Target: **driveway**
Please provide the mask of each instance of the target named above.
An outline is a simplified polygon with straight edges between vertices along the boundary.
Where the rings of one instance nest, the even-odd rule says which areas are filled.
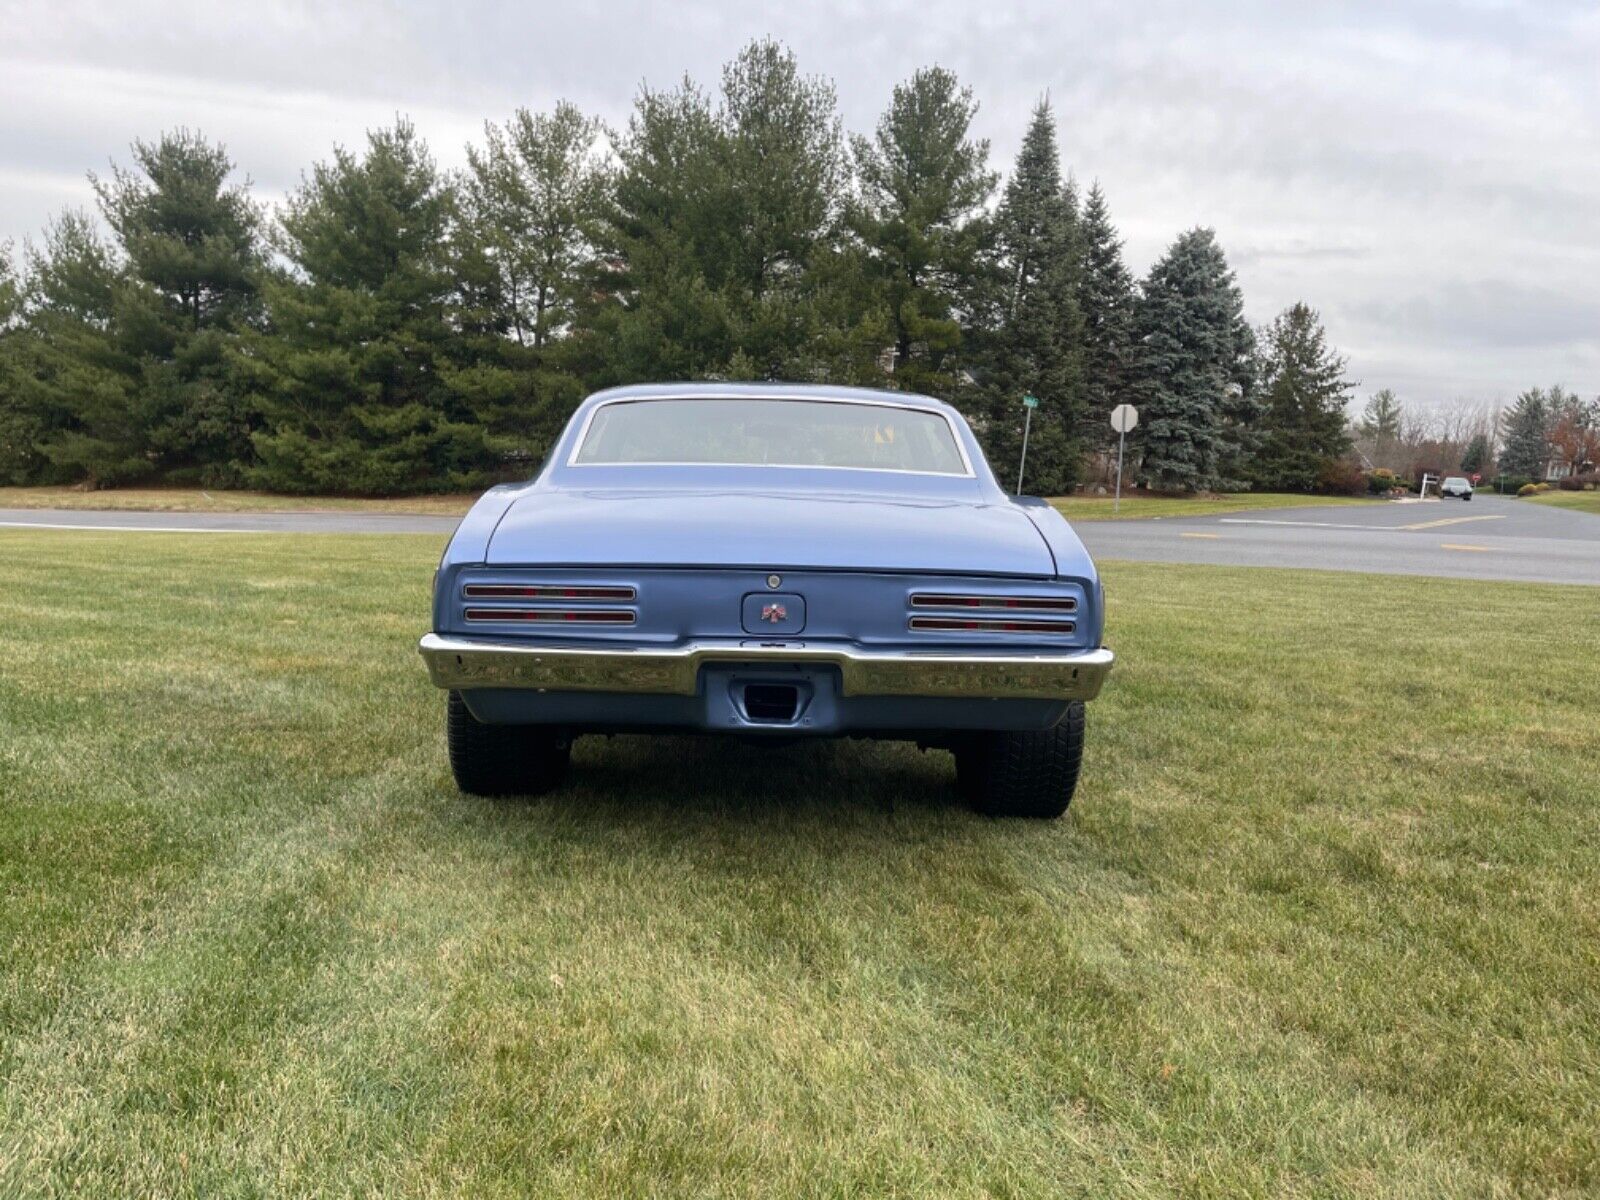
[[[1094,556],[1100,559],[1306,568],[1449,577],[1600,585],[1600,517],[1492,496],[1479,496],[1469,503],[1449,501],[1287,509],[1209,517],[1077,522],[1075,528]],[[454,517],[328,513],[194,514],[0,509],[0,526],[199,533],[431,533],[447,536],[458,522]]]

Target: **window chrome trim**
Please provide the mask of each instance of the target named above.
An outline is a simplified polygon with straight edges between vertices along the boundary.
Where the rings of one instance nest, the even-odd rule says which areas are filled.
[[[754,469],[859,471],[956,479],[976,477],[970,456],[951,415],[936,408],[888,399],[863,400],[851,397],[819,396],[784,393],[755,396],[697,396],[680,393],[659,393],[621,397],[597,402],[586,415],[564,465],[570,468],[695,467]],[[929,471],[882,467],[834,466],[811,464],[777,464],[676,461],[584,463],[577,461],[597,413],[611,405],[683,401],[766,401],[847,404],[863,407],[878,407],[920,412],[939,417],[945,422],[962,462],[963,472]]]

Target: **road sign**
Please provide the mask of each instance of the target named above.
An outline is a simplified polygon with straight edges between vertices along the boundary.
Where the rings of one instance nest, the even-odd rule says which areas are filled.
[[[1031,395],[1024,395],[1023,400],[1025,408],[1025,423],[1019,467],[1017,487],[1017,495],[1021,493],[1031,421],[1032,412],[1039,404],[1038,398]]]
[[[1110,422],[1113,430],[1119,433],[1116,488],[1116,495],[1114,501],[1114,513],[1120,510],[1120,495],[1122,483],[1124,447],[1126,433],[1130,431],[1138,424],[1138,414],[1136,408],[1128,404],[1120,404],[1113,409],[1110,415]]]

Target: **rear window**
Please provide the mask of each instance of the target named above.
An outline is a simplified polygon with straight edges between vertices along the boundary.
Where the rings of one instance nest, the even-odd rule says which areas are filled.
[[[698,464],[886,470],[955,475],[969,475],[950,424],[941,413],[878,404],[778,399],[669,399],[612,402],[596,408],[572,462],[579,465]]]

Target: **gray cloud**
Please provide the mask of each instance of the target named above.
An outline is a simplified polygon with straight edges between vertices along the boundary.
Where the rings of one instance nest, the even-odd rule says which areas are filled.
[[[748,38],[770,33],[793,45],[805,68],[834,78],[847,125],[868,130],[895,82],[929,61],[955,68],[983,101],[980,124],[1003,167],[1016,148],[1031,104],[1048,91],[1060,119],[1064,157],[1081,180],[1100,179],[1141,272],[1181,228],[1212,224],[1230,251],[1255,321],[1301,298],[1318,307],[1364,389],[1388,385],[1421,401],[1504,399],[1532,383],[1561,379],[1584,392],[1600,392],[1600,12],[1590,3],[1408,0],[1387,4],[1060,3],[1056,0],[839,0],[810,4],[616,1],[585,6],[470,2],[447,6],[365,0],[267,5],[0,1],[0,240],[27,236],[63,205],[87,202],[83,172],[125,155],[129,140],[184,123],[225,141],[265,198],[278,198],[309,164],[400,111],[413,116],[445,165],[456,165],[484,119],[566,97],[619,124],[643,79],[662,87],[687,72],[706,82]]]

